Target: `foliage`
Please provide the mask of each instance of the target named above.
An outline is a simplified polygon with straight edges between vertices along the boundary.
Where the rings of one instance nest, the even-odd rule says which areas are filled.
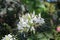
[[[54,39],[54,40],[60,40],[60,32],[57,31],[56,28],[57,28],[57,25],[54,23],[55,22],[55,20],[57,20],[58,16],[55,13],[56,10],[55,10],[55,4],[49,3],[45,1],[40,1],[40,0],[0,0],[0,40],[10,40],[10,38],[13,40],[14,38],[17,38],[15,40],[50,40],[50,39]],[[26,30],[27,28],[26,29],[24,28],[25,25],[27,27],[27,26],[30,26],[28,32],[26,32]],[[20,30],[22,27],[23,26],[24,30],[22,33],[21,30]],[[26,23],[26,20],[28,20],[28,22]],[[33,11],[35,11],[33,15]],[[51,23],[51,20],[52,20],[52,23]],[[23,23],[26,23],[26,24],[23,24]],[[34,19],[33,21],[32,19]],[[32,26],[34,27],[32,28]],[[4,35],[6,35],[5,37]],[[6,39],[7,37],[8,39]],[[32,29],[32,32],[31,29]],[[13,35],[10,35],[13,34]],[[56,17],[54,18],[54,17]],[[10,34],[10,33],[12,33]],[[11,37],[11,36],[13,36]],[[56,15],[56,16],[55,15]],[[24,19],[25,18],[25,19]],[[35,18],[35,19],[34,19]],[[56,19],[55,18],[56,18]],[[33,23],[32,22],[33,22]],[[20,24],[19,23],[20,23]],[[53,23],[53,24],[52,24]],[[18,24],[19,24],[19,25]],[[26,25],[27,24],[27,25]],[[23,29],[22,29],[23,30]],[[34,30],[34,31],[33,30]],[[10,37],[9,37],[10,36]],[[2,37],[3,37],[3,38]]]

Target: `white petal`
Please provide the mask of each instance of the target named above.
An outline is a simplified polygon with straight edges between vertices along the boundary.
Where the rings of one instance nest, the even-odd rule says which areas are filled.
[[[12,35],[8,34],[9,37],[12,37]]]
[[[33,27],[31,27],[31,31],[35,30],[35,28]]]

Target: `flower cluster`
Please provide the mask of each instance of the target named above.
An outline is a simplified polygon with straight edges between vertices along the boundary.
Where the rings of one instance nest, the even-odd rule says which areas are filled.
[[[4,35],[6,36],[1,39],[2,40],[15,40],[17,39],[12,37],[15,35],[7,34],[9,35]]]
[[[18,29],[19,30],[24,30],[25,32],[25,28],[27,32],[30,28],[31,31],[35,30],[35,27],[34,29],[35,25],[41,25],[46,22],[43,20],[45,19],[41,18],[41,14],[37,15],[36,16],[34,11],[31,15],[31,13],[26,13],[25,15],[19,16],[19,20],[20,20],[18,24],[17,23]]]

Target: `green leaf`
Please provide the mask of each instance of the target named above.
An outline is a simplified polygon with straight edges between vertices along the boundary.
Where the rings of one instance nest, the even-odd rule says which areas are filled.
[[[37,38],[43,38],[45,36],[41,33],[39,33],[38,35],[37,33]]]
[[[49,40],[49,39],[45,37],[46,38],[38,39],[41,40]]]
[[[28,38],[27,40],[32,40],[32,38]]]
[[[50,33],[45,33],[45,35],[49,38],[53,38],[53,35]]]

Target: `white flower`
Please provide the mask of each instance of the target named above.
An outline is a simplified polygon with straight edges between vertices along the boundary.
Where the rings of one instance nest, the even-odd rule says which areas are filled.
[[[45,23],[44,19],[42,17],[41,19],[41,14],[39,12],[39,15],[35,15],[35,11],[33,11],[33,14],[30,14],[28,13],[24,15],[22,15],[22,17],[19,16],[20,21],[19,22],[17,25],[18,26],[18,30],[22,30],[20,29],[24,30],[24,28],[27,28],[27,30],[31,29],[32,31],[35,30],[34,25],[37,25],[38,22],[38,25],[41,25]]]
[[[15,40],[17,39],[12,37],[14,36],[10,34],[6,35],[4,35],[6,36],[1,39],[2,40]]]

